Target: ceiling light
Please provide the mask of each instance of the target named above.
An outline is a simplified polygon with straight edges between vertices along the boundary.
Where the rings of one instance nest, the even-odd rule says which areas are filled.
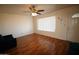
[[[35,13],[32,13],[32,16],[37,16],[39,14]]]

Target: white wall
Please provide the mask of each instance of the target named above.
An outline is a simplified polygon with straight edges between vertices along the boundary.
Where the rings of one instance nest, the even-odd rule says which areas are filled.
[[[13,34],[14,37],[18,37],[29,34],[33,33],[33,24],[32,17],[29,15],[24,15],[10,14],[0,14],[0,34],[4,35]]]

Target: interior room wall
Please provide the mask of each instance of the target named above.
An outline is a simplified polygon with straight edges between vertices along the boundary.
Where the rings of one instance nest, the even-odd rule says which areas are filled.
[[[18,37],[23,36],[28,34],[32,34],[33,32],[33,20],[31,16],[29,15],[23,15],[15,14],[11,14],[5,13],[7,14],[3,13],[1,14],[0,15],[0,34],[5,35],[13,34],[14,37]]]
[[[64,40],[73,41],[71,38],[72,37],[72,33],[68,32],[72,30],[69,28],[73,25],[70,25],[70,23],[72,19],[72,15],[75,13],[79,12],[79,6],[71,6],[73,7],[62,8],[64,9],[57,10],[53,12],[48,13],[43,15],[40,15],[36,17],[34,17],[34,29],[35,27],[34,32],[36,33],[48,36],[60,39]],[[51,16],[56,16],[56,31],[55,32],[51,32],[41,31],[37,30],[37,25],[36,27],[37,21],[38,19],[46,17],[50,17]],[[77,41],[74,42],[76,42],[79,41],[78,39]],[[76,34],[75,33],[75,35],[76,35]]]
[[[71,26],[69,31],[67,32],[70,33],[72,34],[68,34],[68,39],[72,39],[69,41],[78,42],[79,42],[79,18],[78,17],[76,18],[72,18],[71,23],[70,21],[70,26]],[[74,21],[74,22],[73,23],[73,21]]]

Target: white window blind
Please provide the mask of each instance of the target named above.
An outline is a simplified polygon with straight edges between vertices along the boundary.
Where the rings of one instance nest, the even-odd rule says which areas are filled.
[[[56,17],[54,16],[51,17],[43,18],[37,20],[37,29],[42,31],[46,31],[55,32],[56,26]]]

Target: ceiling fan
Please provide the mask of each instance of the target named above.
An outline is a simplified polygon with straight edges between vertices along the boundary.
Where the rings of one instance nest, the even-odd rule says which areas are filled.
[[[31,10],[32,14],[32,16],[42,15],[40,14],[42,13],[39,13],[45,11],[43,10],[37,10],[35,7],[35,5],[32,5],[28,8]]]

